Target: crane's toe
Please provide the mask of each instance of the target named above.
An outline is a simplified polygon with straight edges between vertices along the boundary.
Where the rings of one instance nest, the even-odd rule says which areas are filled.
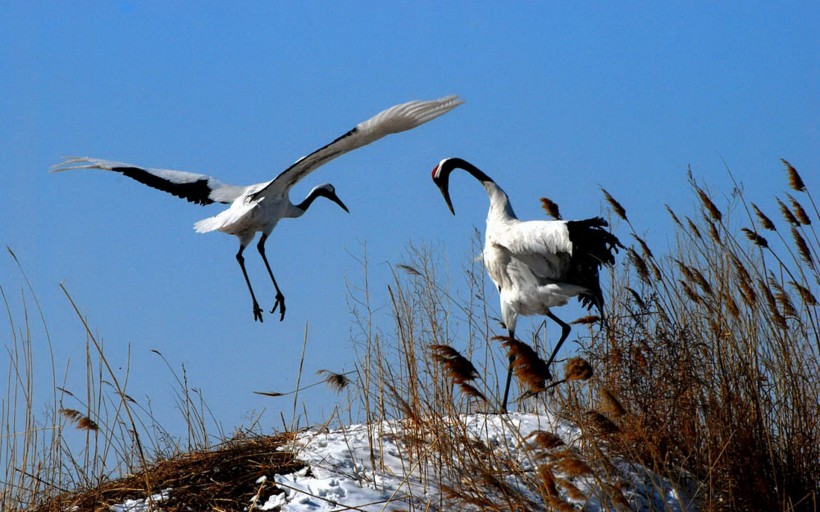
[[[254,301],[253,307],[254,319],[256,321],[263,322],[263,318],[262,314],[263,312],[262,308],[258,305],[258,303]]]
[[[278,308],[280,311],[280,323],[284,318],[286,309],[285,304],[284,295],[280,293],[277,293],[275,302],[274,306],[269,313],[274,313]]]

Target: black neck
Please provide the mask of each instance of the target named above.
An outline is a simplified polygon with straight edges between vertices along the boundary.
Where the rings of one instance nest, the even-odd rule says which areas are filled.
[[[449,158],[442,164],[441,175],[448,174],[457,168],[463,169],[470,174],[480,182],[494,182],[490,177],[478,168],[469,162],[460,158]]]
[[[320,197],[330,198],[328,191],[322,188],[318,189],[312,190],[310,194],[301,202],[295,206],[303,211],[307,211],[307,210],[311,205],[316,198],[322,196]]]

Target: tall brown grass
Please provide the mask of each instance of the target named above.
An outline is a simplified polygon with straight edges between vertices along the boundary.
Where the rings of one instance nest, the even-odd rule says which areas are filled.
[[[632,436],[622,447],[640,460],[666,474],[689,474],[699,483],[695,494],[705,510],[817,510],[820,487],[820,332],[820,314],[816,299],[820,276],[817,257],[820,247],[815,226],[820,219],[811,194],[794,168],[784,161],[791,192],[773,199],[778,209],[751,202],[738,183],[728,203],[718,207],[713,196],[689,174],[689,182],[696,204],[694,212],[680,214],[666,207],[676,227],[677,244],[664,256],[656,256],[623,211],[621,217],[635,239],[626,262],[614,275],[608,314],[612,328],[605,335],[589,334],[586,355],[601,372],[599,398],[617,396]]]
[[[8,323],[9,341],[5,346],[8,363],[6,396],[0,399],[0,510],[9,511],[37,510],[48,503],[47,511],[59,509],[62,498],[67,507],[77,492],[93,489],[122,475],[139,474],[144,476],[137,484],[146,497],[158,491],[146,470],[152,462],[173,457],[183,452],[206,449],[215,439],[224,439],[200,395],[188,385],[184,367],[181,378],[157,351],[180,385],[174,395],[185,426],[185,435],[172,434],[156,421],[150,406],[133,398],[127,389],[128,361],[116,363],[122,372],[115,371],[106,354],[104,343],[93,331],[65,287],[61,286],[68,307],[74,311],[80,328],[78,336],[59,335],[63,342],[75,342],[85,350],[82,368],[84,386],[77,388],[77,380],[68,378],[68,365],[54,359],[52,347],[52,336],[34,288],[29,282],[23,267],[9,248],[8,254],[16,262],[25,286],[12,294],[0,286]],[[48,349],[47,368],[34,363],[44,359],[35,351]]]
[[[582,491],[594,480],[599,490],[598,501],[617,507],[629,506],[621,486],[626,484],[621,471],[613,469],[615,463],[600,450],[571,448],[552,430],[556,425],[543,424],[542,429],[529,435],[520,430],[514,418],[497,414],[500,408],[499,375],[506,375],[506,347],[514,350],[523,363],[514,369],[522,380],[520,409],[541,410],[541,403],[555,398],[545,381],[545,363],[537,353],[547,351],[542,340],[534,339],[538,352],[521,342],[493,335],[504,330],[486,302],[484,273],[481,261],[471,257],[463,272],[465,285],[460,292],[451,291],[438,253],[429,246],[410,245],[405,261],[395,266],[388,290],[388,311],[371,306],[362,297],[372,297],[366,289],[356,290],[361,294],[351,300],[360,321],[357,348],[360,364],[358,383],[366,422],[371,430],[371,466],[375,472],[386,469],[379,455],[385,452],[381,439],[402,437],[408,479],[437,486],[444,490],[439,501],[428,506],[445,510],[464,508],[476,510],[574,510],[591,496]],[[579,387],[592,377],[593,369],[579,357],[567,360],[561,385]],[[614,434],[619,429],[603,417],[589,416],[590,438],[585,444]],[[498,422],[507,435],[488,443],[475,435],[484,420],[490,423]],[[425,510],[428,505],[424,500],[404,502],[409,510]],[[386,420],[400,423],[403,431],[398,435]],[[476,236],[472,249],[479,251],[480,241]],[[593,426],[599,430],[596,438],[592,433]]]
[[[366,254],[364,285],[350,291],[356,375],[324,371],[323,380],[358,402],[347,407],[348,423],[359,410],[371,436],[370,469],[384,469],[382,438],[401,436],[408,479],[445,490],[435,508],[470,507],[481,510],[576,510],[591,498],[610,510],[669,508],[669,493],[681,496],[677,508],[688,507],[687,495],[702,510],[817,510],[820,476],[820,317],[817,300],[820,283],[820,239],[815,228],[820,216],[808,186],[794,167],[784,161],[787,190],[767,203],[746,198],[739,184],[725,205],[689,174],[694,209],[688,213],[666,208],[675,227],[676,245],[658,250],[643,238],[639,220],[628,218],[626,207],[604,190],[604,200],[633,241],[605,284],[606,324],[584,317],[572,323],[581,351],[550,369],[564,368],[552,383],[546,381],[541,355],[550,353],[544,328],[537,328],[526,341],[532,350],[514,345],[526,367],[519,368],[519,411],[550,411],[558,423],[568,421],[577,426],[570,438],[552,422],[527,435],[519,431],[514,415],[498,415],[500,382],[507,366],[502,327],[496,313],[497,299],[479,259],[482,238],[476,230],[468,261],[453,284],[437,249],[412,244],[385,284],[370,283]],[[33,368],[36,332],[41,332],[50,351],[51,337],[33,289],[29,284],[17,295],[0,288],[9,323],[7,394],[0,407],[0,509],[27,510],[72,504],[70,491],[107,487],[116,475],[134,474],[127,485],[148,496],[169,481],[183,487],[196,470],[187,469],[168,480],[166,469],[196,463],[203,473],[205,494],[236,488],[235,504],[260,491],[213,480],[209,466],[224,453],[272,453],[289,437],[228,444],[211,454],[213,415],[189,382],[184,366],[180,375],[162,358],[179,384],[175,397],[188,436],[179,440],[157,424],[148,406],[135,401],[111,369],[103,345],[64,288],[84,334],[86,389],[68,389],[53,357],[45,378]],[[501,424],[512,436],[481,441],[465,413]],[[426,509],[429,505],[408,486],[400,491],[408,510]],[[42,415],[35,398],[43,385],[51,401]],[[295,392],[263,394],[293,396],[293,420],[284,429],[295,428],[299,383]],[[264,470],[300,467],[287,456]],[[646,494],[634,492],[639,478]],[[404,427],[399,434],[385,419]],[[384,289],[385,305],[374,298]],[[554,216],[559,206],[545,202]],[[339,407],[333,415],[344,423]]]
[[[820,475],[820,314],[817,309],[820,243],[815,226],[820,221],[813,197],[795,168],[784,161],[789,190],[766,206],[746,198],[739,183],[725,205],[689,174],[694,211],[679,213],[666,207],[675,227],[676,245],[663,249],[653,248],[641,235],[640,221],[627,218],[627,209],[605,190],[604,200],[634,240],[605,286],[607,324],[574,329],[593,375],[581,372],[588,381],[563,382],[518,404],[524,410],[543,404],[559,416],[573,420],[582,430],[581,442],[566,454],[542,447],[531,452],[528,465],[511,459],[472,438],[458,416],[466,412],[498,410],[498,370],[506,365],[500,345],[490,339],[503,331],[493,314],[496,296],[486,295],[480,259],[473,258],[464,270],[467,294],[453,297],[448,276],[436,265],[441,259],[430,247],[411,246],[404,261],[396,266],[388,288],[391,331],[371,304],[368,287],[353,299],[360,329],[357,339],[362,406],[374,430],[373,464],[378,465],[379,421],[399,418],[408,425],[408,459],[418,467],[435,468],[429,477],[448,483],[449,499],[487,510],[566,508],[579,492],[572,477],[595,478],[613,509],[625,506],[628,485],[617,469],[623,460],[635,461],[671,482],[703,510],[817,510]],[[540,330],[529,341],[538,354],[548,353]],[[521,387],[535,391],[542,384],[535,373]],[[513,485],[503,475],[516,474],[525,485]],[[580,367],[571,366],[564,379],[570,380]],[[471,253],[480,254],[480,240],[477,236]],[[477,392],[463,391],[466,382]],[[549,431],[538,439],[551,439]]]

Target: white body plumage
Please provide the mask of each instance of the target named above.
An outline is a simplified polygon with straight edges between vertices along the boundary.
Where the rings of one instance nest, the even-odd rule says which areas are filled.
[[[603,300],[598,279],[598,270],[601,265],[614,263],[613,253],[620,245],[615,236],[601,228],[607,225],[603,219],[594,218],[577,221],[554,220],[522,221],[517,218],[510,204],[507,194],[485,173],[473,165],[460,158],[443,159],[433,170],[432,177],[441,191],[450,210],[454,213],[449,193],[449,175],[455,169],[463,169],[479,181],[487,191],[490,205],[487,218],[483,259],[489,276],[498,289],[502,316],[510,337],[514,338],[518,315],[545,315],[554,320],[562,328],[562,334],[547,364],[548,367],[570,331],[570,326],[551,313],[550,308],[565,305],[571,297],[577,297],[588,307],[596,306],[602,312]],[[506,408],[512,365],[508,373],[502,409]]]

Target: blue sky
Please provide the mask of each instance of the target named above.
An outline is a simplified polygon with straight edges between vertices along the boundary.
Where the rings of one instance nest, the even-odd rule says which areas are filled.
[[[555,199],[567,219],[602,213],[601,185],[622,202],[636,225],[657,246],[666,244],[670,233],[663,204],[686,212],[691,199],[686,186],[687,167],[720,197],[732,192],[724,160],[751,198],[767,206],[784,183],[779,158],[788,158],[816,190],[820,154],[820,58],[820,8],[816,2],[533,2],[521,3],[481,2],[3,2],[0,6],[0,163],[4,183],[0,205],[0,242],[16,252],[38,295],[52,337],[58,369],[68,368],[68,388],[82,390],[85,337],[58,284],[64,283],[101,339],[114,366],[131,361],[130,393],[149,397],[166,426],[175,423],[170,397],[174,380],[151,349],[159,349],[174,366],[185,365],[190,379],[228,430],[246,421],[249,411],[267,408],[271,426],[292,405],[251,394],[253,390],[292,390],[307,326],[306,381],[316,369],[352,370],[351,340],[354,329],[346,288],[361,286],[363,247],[366,243],[371,285],[382,290],[410,242],[434,244],[447,256],[455,281],[470,253],[472,227],[483,228],[487,202],[484,190],[464,175],[453,178],[451,190],[457,216],[452,218],[430,178],[430,170],[443,157],[460,156],[480,166],[507,191],[520,218],[541,218],[538,197]],[[467,103],[417,130],[389,137],[335,160],[301,182],[291,194],[297,202],[316,184],[331,181],[351,211],[349,216],[330,203],[319,203],[301,219],[281,222],[268,242],[268,255],[289,304],[285,322],[253,323],[249,298],[235,260],[236,238],[217,233],[197,235],[191,225],[221,208],[196,206],[114,174],[91,171],[50,174],[48,168],[70,154],[211,174],[233,185],[269,180],[297,158],[329,142],[359,122],[398,102],[459,94]],[[5,250],[0,256],[0,283],[18,319],[22,318],[23,279]],[[248,268],[264,306],[272,302],[264,269],[254,250],[246,252]],[[334,395],[318,391],[307,398],[312,421],[321,421],[336,402]],[[48,360],[42,329],[34,322],[37,372],[47,378]],[[10,345],[9,328],[2,328],[0,343]]]

